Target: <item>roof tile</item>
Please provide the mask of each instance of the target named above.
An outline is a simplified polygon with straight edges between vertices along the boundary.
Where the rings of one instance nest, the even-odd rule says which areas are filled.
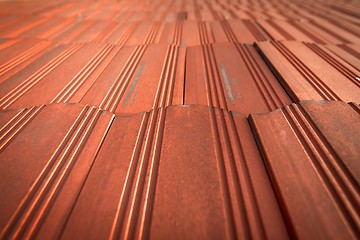
[[[360,81],[357,79],[360,74],[359,70],[355,68],[336,56],[332,55],[327,49],[322,48],[315,44],[304,43],[290,41],[286,42],[270,42],[256,43],[256,45],[266,59],[268,64],[272,68],[284,87],[294,102],[309,100],[342,100],[348,102],[360,103]]]
[[[158,1],[68,0],[0,1],[0,207],[0,238],[83,239],[93,238],[132,239],[138,238],[167,239],[205,238],[228,239],[358,239],[360,226],[359,212],[360,154],[359,138],[360,90],[359,5],[356,1],[266,0],[247,1],[205,0]]]
[[[247,114],[266,112],[291,103],[286,93],[252,46],[228,43],[184,48],[180,46],[158,44],[142,45],[138,47],[123,47],[112,45],[99,44],[67,45],[57,47],[51,53],[39,58],[42,63],[47,58],[47,63],[42,65],[35,62],[6,81],[0,91],[4,97],[0,99],[0,105],[3,109],[25,107],[53,102],[79,102],[96,106],[118,113],[135,113],[163,106],[182,104],[198,104],[218,107]],[[234,69],[233,61],[240,64]],[[41,96],[36,93],[43,92]]]
[[[294,235],[305,239],[314,238],[335,239],[354,238],[358,235],[359,224],[358,205],[359,201],[358,188],[360,181],[360,170],[359,166],[360,152],[360,120],[359,113],[344,102],[313,101],[315,102],[303,102],[286,107],[268,114],[250,116],[250,122],[253,128],[283,212],[289,222],[289,229]]]
[[[88,106],[61,104],[52,105],[21,111],[14,119],[12,111],[0,112],[0,119],[13,117],[8,125],[12,132],[4,136],[8,144],[1,149],[0,162],[2,173],[1,189],[8,197],[0,199],[0,204],[7,207],[1,216],[2,237],[23,237],[27,236],[47,238],[67,237],[86,238],[90,237],[102,238],[110,236],[123,237],[149,236],[154,239],[175,236],[183,238],[194,236],[201,238],[217,236],[244,238],[252,237],[287,238],[287,233],[271,186],[247,120],[245,116],[203,106],[174,106],[126,117],[115,117],[111,114]]]
[[[246,114],[257,112],[267,112],[290,103],[290,99],[255,50],[253,46],[236,44],[214,44],[187,48],[186,72],[185,85],[185,104],[201,104],[218,107]]]

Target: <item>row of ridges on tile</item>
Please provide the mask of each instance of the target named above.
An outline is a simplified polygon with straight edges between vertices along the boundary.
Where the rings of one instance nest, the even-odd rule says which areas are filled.
[[[305,19],[325,19],[337,23],[349,23],[358,24],[358,17],[359,7],[356,1],[342,1],[333,2],[319,1],[315,2],[311,1],[292,1],[290,4],[286,1],[226,1],[197,1],[124,1],[120,2],[112,1],[79,1],[75,2],[71,1],[54,1],[50,2],[42,1],[25,1],[20,4],[14,4],[10,1],[2,1],[0,14],[28,15],[47,16],[56,16],[69,18],[90,19],[100,20],[105,19],[114,19],[119,20],[126,19],[129,21],[149,21],[153,20],[164,21],[175,21],[179,19],[185,19],[209,21],[214,20],[234,18],[245,19],[296,19],[300,20]]]
[[[84,1],[78,2],[54,1],[50,3],[39,1],[27,1],[20,3],[14,3],[10,1],[2,1],[0,5],[0,36],[11,38],[38,38],[58,41],[63,43],[76,42],[95,42],[116,43],[123,40],[120,36],[129,36],[128,44],[133,45],[143,44],[150,34],[155,37],[151,41],[169,44],[180,40],[179,44],[192,45],[196,44],[229,41],[237,41],[241,43],[251,43],[255,41],[275,40],[273,41],[290,40],[331,44],[352,43],[358,43],[360,33],[358,13],[359,8],[356,2],[349,1],[342,3],[334,3],[302,1],[294,1],[290,4],[285,1],[230,2],[214,1],[153,1],[117,2],[113,1],[105,2]]]
[[[39,39],[50,40],[60,43],[72,43],[101,42],[113,44],[139,45],[148,42],[157,43],[176,44],[189,46],[201,44],[220,42],[229,42],[252,43],[255,41],[275,41],[292,40],[325,44],[359,43],[360,28],[356,24],[352,25],[340,25],[323,19],[311,20],[288,20],[266,19],[226,19],[214,21],[178,20],[171,22],[141,20],[132,22],[125,18],[120,22],[112,20],[79,20],[75,18],[48,17],[34,16],[24,16],[20,15],[6,18],[0,22],[0,36],[7,38]]]
[[[76,102],[92,105],[117,113],[135,113],[176,104],[199,104],[231,110],[245,114],[267,112],[294,102],[309,100],[334,100],[360,103],[360,97],[359,44],[330,45],[323,45],[290,41],[278,42],[257,42],[252,45],[236,43],[219,43],[185,47],[181,45],[155,44],[150,43],[136,46],[115,45],[102,43],[66,44],[57,45],[50,41],[36,40],[5,39],[0,45],[0,109],[12,109],[56,102]]]
[[[1,215],[1,238],[39,237],[44,238],[145,238],[164,239],[179,236],[183,238],[293,238],[356,239],[359,234],[359,109],[359,32],[356,3],[352,8],[341,2],[329,5],[325,2],[306,4],[302,1],[276,6],[268,1],[227,4],[217,1],[198,1],[167,4],[152,1],[150,5],[125,1],[105,7],[107,1],[57,2],[43,4],[24,2],[23,6],[1,3],[0,36],[4,37],[0,46],[2,51],[0,109],[13,109],[43,104],[51,104],[15,111],[3,110],[0,149],[3,198],[5,210]],[[292,102],[321,99],[357,102],[349,105],[339,102],[310,102],[288,105]],[[128,117],[117,117],[107,111],[123,114],[151,111]],[[233,110],[246,115],[253,113],[266,113],[279,108],[270,114],[245,116],[228,112]],[[197,106],[169,106],[178,104],[195,104],[223,108],[219,109]],[[93,105],[98,107],[51,103],[70,102]],[[297,40],[311,43],[287,42],[282,40]],[[259,150],[266,164],[265,170]],[[242,44],[256,42],[255,46]]]
[[[53,104],[18,110],[1,111],[0,162],[2,196],[0,203],[4,208],[0,217],[1,238],[35,238],[51,239],[58,238],[96,239],[115,238],[169,238],[173,236],[197,238],[220,237],[244,239],[283,239],[292,238],[357,239],[359,232],[359,206],[360,112],[359,105],[333,101],[309,101],[287,106],[267,114],[244,115],[205,106],[186,105],[161,108],[131,116],[121,117],[97,108],[78,104]]]

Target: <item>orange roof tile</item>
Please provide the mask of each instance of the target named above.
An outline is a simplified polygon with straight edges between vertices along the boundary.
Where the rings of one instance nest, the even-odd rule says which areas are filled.
[[[248,0],[238,1],[178,0],[126,1],[104,0],[56,0],[10,1],[0,1],[0,231],[0,238],[85,239],[183,238],[260,239],[358,239],[360,226],[359,214],[360,96],[360,5],[354,0],[320,1],[300,0]]]

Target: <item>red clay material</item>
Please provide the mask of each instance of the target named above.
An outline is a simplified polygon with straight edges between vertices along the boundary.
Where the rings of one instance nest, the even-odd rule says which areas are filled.
[[[117,113],[125,114],[146,111],[159,107],[182,104],[195,104],[212,106],[227,109],[245,114],[256,113],[264,113],[292,103],[286,93],[253,47],[246,45],[227,43],[185,48],[181,46],[162,44],[143,45],[136,47],[122,47],[115,45],[100,44],[91,44],[60,45],[11,77],[0,87],[0,107],[4,109],[25,107],[54,102],[78,102],[96,106]]]
[[[51,41],[43,40],[29,39],[25,40],[17,39],[0,39],[0,84],[10,78],[17,73],[22,70],[35,61],[38,61],[40,57],[48,54],[54,47]],[[3,88],[2,85],[0,88]]]
[[[263,30],[269,34],[272,40],[281,41],[286,40],[290,40],[302,42],[311,42],[315,43],[324,44],[359,43],[360,41],[358,35],[357,36],[358,29],[348,29],[337,25],[330,22],[318,19],[315,21],[301,20],[303,21],[293,20],[262,20],[260,19],[256,21],[258,26],[260,26]]]
[[[62,238],[88,239],[149,237],[153,239],[166,238],[260,238],[287,239],[287,232],[253,136],[245,116],[202,106],[174,106],[126,117],[118,117],[92,107],[66,104],[51,105],[0,113],[0,122],[8,121],[2,130],[0,150],[0,186],[4,197],[0,198],[0,205],[5,206],[0,217],[1,238],[25,237],[36,237],[45,239]]]
[[[253,113],[262,113],[277,109],[282,106],[290,104],[290,100],[286,93],[256,51],[253,46],[236,44],[213,44],[187,48],[185,88],[185,104],[200,104],[218,107],[246,114]]]
[[[294,42],[291,41],[287,42],[272,42],[256,43],[256,45],[271,67],[294,102],[309,100],[341,100],[347,102],[353,102],[360,103],[360,83],[359,78],[360,74],[359,67],[355,68],[344,60],[331,53],[330,51],[315,44]]]
[[[257,139],[284,215],[288,220],[287,225],[292,235],[300,239],[354,239],[358,237],[360,225],[358,208],[360,202],[358,189],[360,181],[360,170],[359,166],[360,152],[360,124],[359,109],[342,102],[316,101],[312,102],[304,102],[286,107],[268,114],[250,116],[250,122],[255,133]]]
[[[360,47],[360,6],[357,0],[241,0],[154,0],[148,1],[82,0],[0,0],[0,239],[275,239],[360,239],[360,161]]]
[[[332,45],[320,46],[318,47],[324,48],[324,47],[328,49],[343,60],[354,67],[355,68],[359,70],[360,68],[360,44],[344,44],[342,45]]]

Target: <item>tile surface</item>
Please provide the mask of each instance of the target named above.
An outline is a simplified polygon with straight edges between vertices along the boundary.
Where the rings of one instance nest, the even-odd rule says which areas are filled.
[[[360,158],[360,46],[360,6],[357,0],[241,0],[155,0],[149,1],[71,0],[1,0],[0,8],[0,239],[327,239],[360,239],[360,198],[359,194]]]
[[[181,238],[193,237],[202,238],[216,238],[225,236],[229,238],[287,238],[287,232],[271,186],[246,117],[242,115],[203,106],[174,106],[126,117],[116,117],[112,114],[92,107],[75,104],[54,104],[35,108],[0,113],[0,121],[5,123],[0,151],[1,187],[5,197],[0,198],[0,204],[7,207],[0,217],[1,237],[11,237],[70,238],[132,238],[136,237],[167,238],[174,236]]]
[[[289,220],[290,228],[294,235],[304,239],[315,238],[327,239],[332,238],[340,238],[344,239],[357,238],[359,226],[359,195],[360,171],[359,165],[360,153],[360,125],[359,106],[354,104],[348,104],[341,102],[314,101],[291,105],[268,114],[250,116],[250,122],[253,128],[280,203],[285,214]]]
[[[332,53],[332,52],[315,44],[290,41],[291,42],[275,42],[257,43],[257,46],[268,63],[273,69],[282,84],[289,94],[293,101],[316,100],[339,100],[347,102],[360,102],[360,83],[359,79],[360,73],[358,65],[355,67]]]

